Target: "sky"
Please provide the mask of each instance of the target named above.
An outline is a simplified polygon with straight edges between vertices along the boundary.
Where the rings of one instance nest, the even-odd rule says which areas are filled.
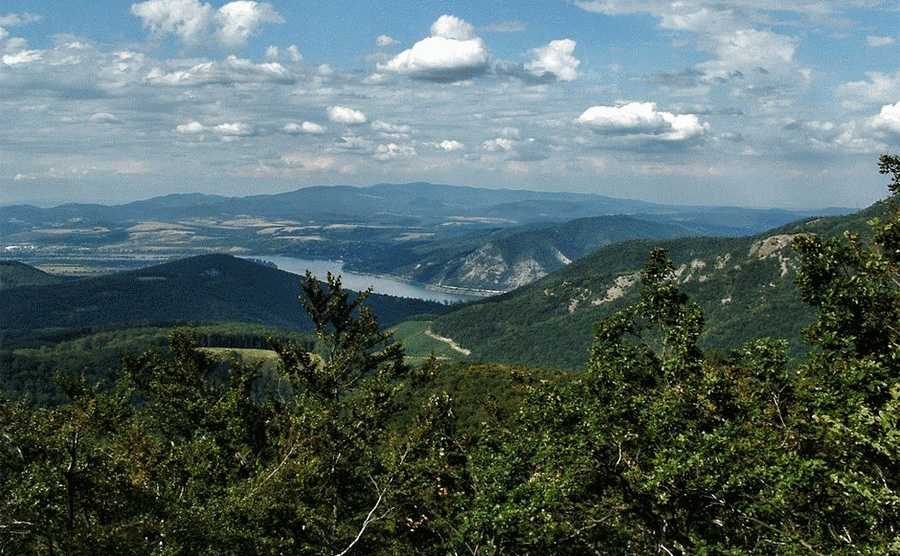
[[[877,155],[900,150],[900,0],[474,0],[308,1],[98,0],[89,2],[3,0],[0,13],[0,203],[124,202],[178,191],[246,195],[286,191],[309,185],[419,182],[592,193],[670,203],[767,207],[862,207],[886,195],[885,178],[877,174]]]

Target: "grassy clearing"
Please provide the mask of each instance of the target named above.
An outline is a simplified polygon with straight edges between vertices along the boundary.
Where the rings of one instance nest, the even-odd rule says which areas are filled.
[[[466,358],[460,353],[452,349],[447,343],[435,339],[425,334],[430,328],[432,321],[409,321],[399,324],[391,329],[396,339],[404,344],[410,362],[417,363],[423,361],[432,354],[440,358],[455,361],[460,361]]]
[[[265,368],[274,368],[278,361],[278,357],[277,353],[271,350],[250,348],[236,348],[204,347],[199,349],[216,357],[226,358],[233,353],[238,355],[245,364],[255,364],[260,363]]]

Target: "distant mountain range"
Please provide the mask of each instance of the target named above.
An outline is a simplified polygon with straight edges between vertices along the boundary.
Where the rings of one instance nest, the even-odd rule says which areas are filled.
[[[203,255],[137,270],[78,280],[67,280],[61,283],[40,285],[41,280],[32,280],[32,284],[0,291],[0,331],[33,331],[38,329],[125,326],[179,321],[190,322],[248,322],[298,330],[311,330],[311,323],[299,302],[301,290],[298,276],[250,261],[226,255]],[[388,326],[420,314],[444,312],[447,306],[427,301],[373,294],[367,302],[384,325]],[[34,277],[41,276],[40,272],[32,268]]]
[[[521,226],[463,237],[445,243],[446,252],[420,252],[420,259],[439,261],[431,272],[459,275],[466,267],[454,253],[479,253],[489,244],[505,257],[525,255],[548,265],[555,260],[560,269],[508,293],[456,307],[374,294],[368,302],[385,326],[401,324],[400,330],[418,338],[420,347],[439,346],[455,357],[476,361],[505,362],[549,367],[580,368],[586,359],[594,322],[637,298],[639,290],[639,272],[651,248],[663,246],[672,256],[682,289],[704,309],[707,325],[702,341],[706,348],[728,350],[759,336],[789,338],[795,355],[805,350],[800,333],[811,320],[814,312],[800,301],[794,282],[798,260],[790,245],[800,233],[833,236],[848,230],[866,234],[866,220],[885,211],[882,203],[848,216],[807,219],[749,237],[679,237],[694,231],[688,225],[657,222],[624,216],[581,219],[561,224]],[[7,288],[0,290],[0,331],[7,336],[35,331],[135,325],[175,322],[247,322],[308,331],[311,326],[298,302],[300,291],[298,276],[228,255],[202,255],[137,270],[78,280],[63,280],[18,263],[0,265],[0,278]],[[646,238],[603,245],[627,237]],[[568,264],[564,259],[581,256]]]
[[[828,209],[805,211],[664,205],[592,194],[451,186],[418,182],[403,184],[382,184],[365,187],[345,186],[312,186],[285,193],[237,197],[227,197],[194,193],[169,195],[118,205],[82,204],[66,204],[50,208],[19,205],[0,207],[0,232],[20,231],[27,223],[50,220],[106,223],[196,217],[218,217],[224,215],[249,215],[270,218],[330,220],[358,219],[367,222],[424,223],[462,217],[478,217],[518,223],[561,221],[606,214],[643,214],[678,215],[682,218],[694,219],[713,210],[722,216],[722,223],[735,229],[765,225],[777,220],[794,219],[812,214],[821,215],[844,213],[846,209]]]
[[[630,239],[712,235],[719,236],[750,235],[806,217],[843,213],[842,209],[803,211],[665,205],[587,194],[465,187],[422,183],[374,185],[370,187],[316,186],[280,194],[232,197],[196,194],[170,195],[121,205],[69,204],[51,208],[12,206],[0,208],[0,253],[36,264],[56,263],[97,273],[119,268],[133,268],[148,261],[215,252],[249,255],[286,255],[305,258],[343,260],[350,270],[396,275],[428,284],[502,292],[527,284],[608,243]]]

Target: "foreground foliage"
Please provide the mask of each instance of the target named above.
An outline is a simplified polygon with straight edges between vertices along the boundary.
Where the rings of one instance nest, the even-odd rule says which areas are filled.
[[[514,371],[507,382],[478,381],[488,390],[474,409],[447,393],[452,382],[434,359],[417,370],[405,366],[402,347],[382,331],[361,297],[350,296],[332,276],[324,287],[309,276],[303,291],[317,337],[316,351],[284,341],[274,343],[280,359],[278,385],[259,390],[260,369],[234,361],[225,366],[207,357],[186,332],[171,337],[171,359],[150,352],[126,362],[126,377],[109,393],[76,378],[63,382],[70,403],[50,409],[9,402],[0,407],[0,553],[277,554],[519,554],[650,553],[673,554],[900,554],[900,217],[895,198],[900,189],[900,157],[883,156],[881,171],[891,176],[892,204],[885,219],[873,221],[871,238],[797,239],[796,248],[803,259],[797,283],[803,300],[818,312],[807,336],[814,349],[800,364],[790,364],[785,340],[756,339],[725,357],[703,354],[703,311],[679,290],[666,252],[653,250],[642,273],[640,299],[597,324],[589,363],[585,371],[557,381]]]

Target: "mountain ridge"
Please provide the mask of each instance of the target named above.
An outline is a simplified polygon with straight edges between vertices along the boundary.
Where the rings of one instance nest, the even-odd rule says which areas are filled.
[[[639,273],[651,249],[661,247],[667,250],[675,265],[677,278],[683,291],[701,306],[707,320],[701,343],[705,348],[727,351],[761,335],[789,339],[792,354],[798,355],[809,349],[802,341],[802,330],[813,321],[814,310],[800,301],[794,282],[798,263],[789,243],[799,234],[815,234],[830,238],[849,230],[866,236],[866,221],[884,212],[886,204],[877,203],[871,207],[849,216],[806,219],[752,236],[735,238],[700,237],[663,240],[635,240],[604,247],[564,268],[520,289],[459,307],[432,320],[432,331],[453,340],[472,353],[471,360],[579,369],[587,360],[594,322],[637,299],[640,284]]]
[[[112,208],[123,209],[138,206],[156,205],[185,206],[181,201],[190,199],[196,202],[192,205],[203,205],[218,204],[243,199],[284,198],[303,193],[330,190],[355,192],[369,190],[387,191],[426,187],[436,191],[446,192],[453,191],[484,192],[551,199],[567,198],[600,200],[632,203],[639,205],[669,208],[678,210],[705,209],[726,209],[769,210],[793,212],[814,212],[828,214],[839,212],[846,213],[856,209],[845,207],[826,207],[815,209],[775,207],[746,207],[735,205],[687,205],[664,203],[584,192],[542,191],[529,189],[495,188],[479,186],[443,184],[421,182],[377,183],[367,185],[347,185],[341,184],[331,185],[317,184],[299,187],[290,191],[239,196],[227,196],[197,192],[165,194],[116,204],[69,202],[43,207],[28,203],[5,203],[0,205],[0,209],[30,209],[39,210],[101,208]]]

